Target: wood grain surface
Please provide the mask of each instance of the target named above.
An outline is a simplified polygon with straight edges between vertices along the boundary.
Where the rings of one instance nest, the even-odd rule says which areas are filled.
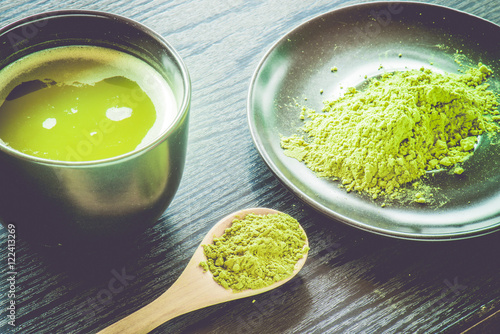
[[[84,9],[106,11],[126,16],[145,24],[165,37],[183,58],[190,72],[193,91],[187,161],[181,185],[172,203],[156,225],[126,244],[113,244],[103,250],[81,254],[39,247],[24,240],[17,240],[15,294],[16,316],[15,327],[8,325],[9,288],[7,261],[7,229],[0,227],[0,333],[44,334],[49,333],[95,333],[145,305],[165,291],[178,277],[206,232],[221,218],[234,211],[250,207],[268,207],[288,213],[301,221],[309,237],[311,249],[307,263],[297,277],[278,289],[261,295],[199,310],[174,319],[157,328],[154,333],[459,333],[500,310],[500,233],[457,242],[425,243],[393,239],[364,232],[325,217],[305,205],[281,184],[264,163],[253,144],[247,123],[246,108],[247,93],[252,75],[265,52],[289,30],[319,14],[361,1],[323,0],[296,0],[282,1],[260,0],[78,0],[66,1],[44,0],[1,0],[0,5],[0,26],[5,25],[32,14],[59,9]],[[470,13],[500,24],[500,1],[438,0],[433,2]],[[500,328],[498,321],[489,328]]]

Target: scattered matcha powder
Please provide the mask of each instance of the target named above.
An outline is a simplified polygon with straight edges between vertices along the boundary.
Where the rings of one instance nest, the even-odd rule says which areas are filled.
[[[309,248],[305,247],[306,237],[297,220],[283,213],[264,215],[248,214],[242,219],[235,219],[232,223],[231,227],[227,228],[222,236],[214,239],[212,244],[203,246],[204,251],[207,261],[201,262],[200,266],[213,274],[214,280],[225,288],[237,291],[262,288],[289,277],[293,272],[297,261],[307,254]]]
[[[381,195],[396,194],[402,185],[418,179],[428,171],[449,168],[464,161],[471,155],[478,136],[485,132],[499,131],[499,126],[495,123],[497,102],[495,94],[487,89],[486,78],[493,73],[485,66],[480,64],[463,74],[437,74],[428,69],[413,70],[383,74],[380,78],[371,80],[366,90],[358,91],[354,88],[349,88],[345,95],[335,101],[325,101],[322,114],[309,109],[306,114],[302,112],[304,123],[302,129],[306,135],[281,136],[281,145],[286,155],[303,162],[320,177],[339,179],[348,192],[353,190],[370,194],[374,199]],[[422,193],[414,197],[417,202],[426,202]],[[453,170],[457,174],[463,173],[463,169],[457,167]]]

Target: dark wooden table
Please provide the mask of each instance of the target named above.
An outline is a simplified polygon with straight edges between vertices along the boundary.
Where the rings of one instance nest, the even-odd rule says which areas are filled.
[[[157,224],[140,235],[127,248],[117,245],[97,254],[74,255],[60,250],[44,249],[19,239],[15,249],[16,257],[15,298],[8,297],[11,286],[7,272],[7,230],[0,227],[0,333],[94,333],[145,305],[166,290],[180,274],[197,245],[213,224],[228,213],[244,208],[260,206],[269,207],[289,213],[302,223],[310,238],[311,249],[308,261],[298,276],[281,288],[261,295],[203,309],[176,318],[156,329],[152,333],[460,333],[477,324],[469,333],[500,332],[500,318],[494,315],[500,308],[500,233],[464,241],[431,243],[400,240],[369,234],[325,217],[304,204],[281,184],[264,163],[253,144],[247,124],[246,103],[250,79],[260,60],[275,41],[297,25],[319,14],[358,2],[338,0],[299,0],[281,1],[259,0],[150,0],[79,0],[63,2],[52,0],[3,0],[0,4],[0,26],[42,11],[73,8],[108,11],[132,18],[159,32],[178,50],[190,70],[193,92],[187,163],[179,190],[171,205]],[[433,2],[471,13],[500,24],[500,1],[439,0]],[[7,305],[15,299],[16,314],[15,327],[9,325]]]

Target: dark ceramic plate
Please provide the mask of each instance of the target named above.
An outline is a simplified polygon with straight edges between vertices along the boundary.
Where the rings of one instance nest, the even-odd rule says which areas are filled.
[[[314,208],[330,217],[361,229],[384,235],[408,239],[433,240],[461,239],[487,234],[500,229],[500,145],[493,145],[486,136],[481,138],[473,156],[464,165],[465,173],[459,176],[443,172],[426,175],[424,182],[434,188],[434,203],[425,205],[412,202],[405,203],[397,202],[381,207],[382,202],[353,192],[348,193],[336,182],[317,177],[303,163],[284,155],[280,145],[280,134],[288,136],[296,133],[301,124],[299,118],[300,108],[295,103],[321,111],[323,99],[341,93],[341,87],[362,87],[366,77],[371,78],[386,72],[424,67],[437,71],[456,72],[481,62],[491,67],[496,74],[489,81],[492,90],[500,92],[500,26],[460,11],[429,4],[404,2],[400,3],[376,2],[342,8],[311,19],[294,29],[275,44],[260,63],[252,80],[248,98],[248,114],[250,129],[256,146],[267,165],[283,183],[301,199]],[[329,71],[334,65],[338,68],[337,72]]]

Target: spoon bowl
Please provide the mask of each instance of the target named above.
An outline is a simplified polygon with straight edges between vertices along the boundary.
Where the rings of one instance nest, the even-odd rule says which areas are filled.
[[[186,313],[216,304],[260,294],[279,287],[291,279],[301,270],[307,259],[307,252],[296,264],[293,273],[284,279],[259,289],[249,289],[237,292],[230,289],[226,289],[214,281],[212,273],[203,269],[199,264],[206,259],[202,245],[212,244],[214,238],[220,237],[228,227],[230,227],[234,219],[242,219],[249,213],[260,215],[276,214],[281,212],[272,209],[264,208],[252,208],[235,212],[223,218],[208,232],[200,244],[183,272],[170,288],[151,303],[99,332],[97,334],[140,334],[147,333],[169,320]],[[304,247],[309,247],[307,236]]]

